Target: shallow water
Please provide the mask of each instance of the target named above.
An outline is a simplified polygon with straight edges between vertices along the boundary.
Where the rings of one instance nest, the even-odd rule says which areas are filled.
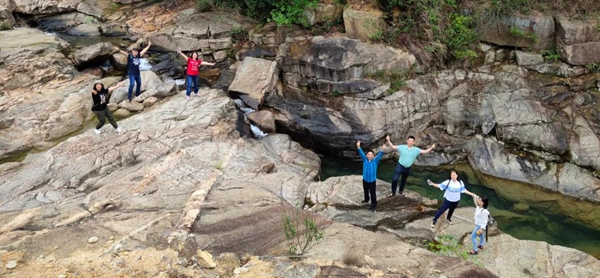
[[[459,171],[459,175],[468,190],[482,196],[488,196],[490,200],[490,212],[497,221],[500,230],[518,239],[544,241],[554,245],[560,245],[580,250],[600,259],[600,231],[588,227],[580,223],[575,223],[563,215],[543,213],[544,211],[533,208],[524,213],[520,213],[512,208],[515,202],[500,197],[494,190],[484,186],[475,176],[469,165],[454,165]],[[443,194],[440,190],[427,185],[426,180],[430,179],[437,183],[444,181],[449,178],[449,169],[433,170],[414,166],[407,182],[406,188],[429,198],[443,200]],[[361,162],[322,156],[321,180],[324,180],[332,176],[355,175],[362,175],[362,166]],[[385,181],[391,182],[396,161],[388,160],[381,163],[378,170],[378,178]],[[462,197],[460,206],[473,206],[472,199]]]

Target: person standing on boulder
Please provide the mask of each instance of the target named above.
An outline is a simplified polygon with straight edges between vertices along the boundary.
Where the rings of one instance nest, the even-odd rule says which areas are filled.
[[[360,203],[367,203],[371,200],[371,211],[375,213],[377,204],[376,192],[377,168],[385,149],[385,143],[382,147],[382,150],[378,152],[377,157],[372,150],[367,151],[367,154],[364,153],[361,147],[361,142],[359,139],[356,144],[359,154],[363,162],[363,180],[364,200]]]
[[[390,197],[395,196],[398,182],[398,180],[401,176],[399,194],[405,196],[404,191],[406,181],[410,173],[411,166],[420,154],[426,154],[430,152],[436,147],[434,143],[429,149],[423,150],[413,145],[415,144],[415,137],[409,135],[405,145],[400,145],[396,146],[392,144],[390,140],[389,134],[386,138],[387,142],[392,149],[397,149],[400,157],[399,158],[397,166],[396,166],[391,186],[391,193],[387,196]]]
[[[475,224],[476,226],[471,234],[471,238],[473,249],[468,252],[468,254],[477,255],[479,251],[479,249],[483,249],[486,242],[485,237],[486,229],[488,222],[490,214],[488,210],[489,201],[487,197],[481,197],[474,195],[473,197],[476,208],[474,215]],[[480,244],[477,244],[477,236],[480,240]]]
[[[452,216],[455,209],[460,201],[461,193],[465,193],[469,195],[474,196],[475,194],[466,190],[463,181],[459,180],[457,171],[451,169],[450,175],[450,179],[443,182],[439,184],[434,183],[430,180],[427,180],[428,184],[435,187],[439,188],[441,190],[445,191],[444,196],[444,201],[442,205],[439,209],[434,217],[434,218],[430,228],[434,228],[437,221],[442,214],[448,209],[447,221],[452,225]]]
[[[186,99],[189,99],[190,97],[192,85],[193,85],[194,89],[195,96],[198,96],[199,70],[200,65],[207,65],[212,66],[216,64],[212,63],[206,62],[198,58],[198,52],[193,52],[190,57],[186,56],[181,50],[179,46],[177,51],[183,59],[187,61],[187,67],[186,74],[187,72],[186,81],[187,84],[186,89]]]
[[[111,113],[107,106],[111,95],[113,91],[123,85],[124,81],[122,81],[114,86],[107,88],[105,88],[103,84],[99,82],[95,83],[93,87],[92,94],[93,105],[91,110],[94,112],[99,121],[94,131],[97,134],[101,134],[101,130],[100,130],[105,123],[105,119],[108,118],[109,122],[115,129],[116,133],[122,132],[118,126]]]
[[[132,99],[132,94],[135,82],[136,90],[136,97],[140,95],[141,85],[141,75],[139,67],[140,65],[140,58],[148,51],[152,44],[151,41],[148,41],[148,45],[140,52],[138,48],[133,48],[130,54],[116,47],[114,49],[119,52],[127,56],[127,71],[130,84],[129,83],[128,96],[128,100],[131,101]]]

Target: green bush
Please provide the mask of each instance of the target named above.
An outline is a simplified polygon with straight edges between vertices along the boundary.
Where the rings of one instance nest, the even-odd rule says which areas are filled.
[[[233,43],[246,41],[249,39],[249,35],[248,31],[242,28],[243,27],[238,27],[231,30],[231,35]]]
[[[541,54],[546,60],[551,61],[556,61],[561,59],[560,53],[559,55],[554,48],[551,50],[545,50],[541,51]]]
[[[284,232],[289,248],[289,253],[292,255],[296,255],[301,256],[319,241],[323,239],[323,233],[312,217],[303,215],[301,209],[296,208],[292,208],[293,212],[291,216],[284,209],[283,220]]]
[[[408,71],[400,72],[392,71],[380,70],[373,73],[367,74],[364,77],[375,80],[382,83],[389,83],[390,87],[387,92],[388,94],[392,94],[397,91],[401,89],[405,86],[407,77],[410,73]]]
[[[313,8],[317,6],[319,0],[280,0],[278,1],[273,1],[274,8],[271,12],[271,19],[275,22],[280,26],[285,25],[298,24],[308,28],[308,23],[304,15],[304,10],[308,7]]]
[[[200,12],[207,12],[213,10],[215,7],[215,1],[213,0],[198,0],[196,6],[196,10]]]

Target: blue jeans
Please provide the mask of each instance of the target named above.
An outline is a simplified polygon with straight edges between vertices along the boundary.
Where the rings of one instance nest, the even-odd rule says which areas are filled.
[[[134,82],[136,85],[136,96],[138,96],[140,95],[141,85],[141,75],[138,75],[130,74],[128,75],[130,84],[129,83],[128,95],[128,99],[131,100],[132,98],[132,94],[134,86]]]
[[[395,195],[399,178],[401,177],[400,183],[400,187],[398,191],[401,195],[403,193],[407,178],[410,173],[410,167],[407,168],[398,163],[395,169],[395,170],[391,185],[392,195]]]
[[[485,241],[485,231],[479,235],[477,235],[477,231],[481,228],[480,227],[478,224],[473,231],[471,235],[471,239],[473,247],[473,250],[477,252],[478,250],[476,238],[479,237],[480,239],[480,244],[478,245],[484,246],[486,242]]]
[[[453,213],[455,209],[458,205],[459,201],[455,202],[451,202],[444,198],[444,202],[443,202],[442,206],[437,212],[433,220],[434,224],[444,212],[449,209],[448,216],[447,214],[447,219],[451,221],[451,218]]]
[[[194,93],[197,94],[198,90],[199,76],[195,76],[187,75],[186,82],[187,83],[186,90],[186,95],[189,96],[190,96],[192,86],[193,84],[194,89]]]

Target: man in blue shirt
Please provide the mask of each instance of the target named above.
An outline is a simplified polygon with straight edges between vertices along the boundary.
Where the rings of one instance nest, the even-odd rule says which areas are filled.
[[[374,212],[376,211],[377,202],[376,195],[376,182],[377,168],[382,156],[385,149],[385,143],[382,147],[382,151],[379,152],[375,158],[374,151],[370,150],[365,154],[361,148],[361,142],[359,139],[356,144],[358,151],[363,162],[363,180],[364,200],[360,203],[367,203],[371,200],[371,211]]]
[[[414,162],[419,154],[427,154],[435,148],[435,143],[429,148],[425,150],[421,150],[420,148],[414,146],[415,142],[415,137],[409,135],[405,145],[400,145],[396,146],[392,144],[390,140],[389,134],[386,138],[387,142],[392,149],[397,149],[399,153],[399,158],[398,163],[395,169],[394,175],[392,180],[391,193],[387,196],[392,198],[396,193],[398,179],[401,177],[399,192],[399,194],[405,196],[404,191],[405,184],[410,172],[411,167]]]

